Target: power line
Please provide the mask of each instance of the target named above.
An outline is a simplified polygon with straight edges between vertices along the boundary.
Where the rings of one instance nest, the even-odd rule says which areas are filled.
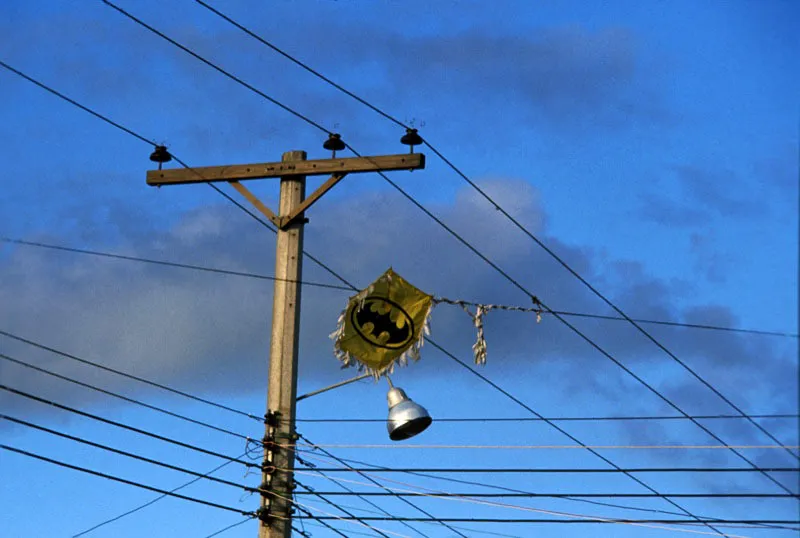
[[[735,445],[696,445],[676,444],[668,445],[664,444],[658,445],[588,445],[584,444],[570,445],[479,445],[457,444],[350,444],[343,443],[314,445],[302,443],[294,445],[281,444],[277,446],[292,448],[292,446],[318,448],[324,447],[344,449],[382,449],[405,450],[433,449],[502,450],[620,450],[636,449],[641,450],[727,450],[736,449],[763,450],[800,449],[800,445],[755,445],[751,444]],[[762,468],[756,468],[752,471],[762,472]],[[619,468],[619,472],[626,472]]]
[[[120,455],[133,459],[194,476],[200,479],[205,479],[217,483],[234,487],[253,493],[260,493],[264,491],[258,488],[254,488],[227,480],[211,476],[207,476],[207,473],[201,473],[178,466],[172,465],[162,461],[146,457],[102,444],[91,441],[87,439],[72,435],[39,425],[4,414],[0,414],[0,418],[4,419],[17,424],[89,446]]]
[[[157,406],[151,405],[136,399],[127,397],[114,392],[103,389],[51,371],[13,358],[0,352],[0,358],[16,364],[51,376],[122,400],[178,419],[239,438],[250,441],[250,437],[243,435],[239,433],[182,415]]]
[[[72,536],[72,538],[78,538],[106,525],[117,521],[125,517],[141,510],[167,497],[165,493],[153,499],[132,509],[130,509],[123,513],[105,520],[87,529]],[[234,462],[227,461],[205,473],[200,477],[195,478],[169,491],[173,493],[195,483],[202,479],[207,477],[230,464]],[[243,453],[240,457],[244,457],[247,453]]]
[[[492,386],[514,401],[533,413],[536,414],[532,409],[486,378],[458,359],[453,355],[430,339],[432,345],[464,366],[483,379]],[[261,224],[269,229],[272,229],[269,225],[225,194],[212,184],[211,186],[242,209]],[[316,262],[330,273],[336,276],[341,281],[352,287],[353,290],[357,290],[354,286],[345,280],[331,269],[304,252],[304,254]],[[628,476],[648,489],[656,493],[656,491],[648,486],[643,482],[629,474]],[[689,515],[693,515],[670,499],[664,499]],[[578,440],[550,422],[550,425],[555,427],[574,441],[580,444]],[[596,452],[596,455],[611,465],[616,467],[616,464]],[[188,166],[173,155],[174,158],[184,167],[189,168]],[[113,126],[115,123],[109,121]],[[714,529],[719,534],[723,534],[718,531]]]
[[[643,328],[591,284],[543,242],[509,213],[429,142],[423,141],[426,146],[504,216],[603,301],[670,357],[743,417],[748,417],[741,409]],[[341,86],[247,28],[200,0],[196,2],[291,61],[382,116],[398,125],[408,128],[404,123]],[[382,173],[379,174],[405,197],[498,272],[537,303],[537,298],[481,253]],[[775,442],[781,444],[767,429],[753,420],[748,419],[750,423]],[[612,359],[615,363],[645,386],[654,391],[651,387],[616,360]],[[564,322],[560,316],[547,307],[546,310]],[[788,450],[788,452],[800,462],[800,456]],[[565,322],[576,333],[577,329]],[[356,151],[350,148],[356,155],[360,156]],[[697,424],[708,433],[712,434]]]
[[[150,31],[208,66],[267,100],[292,115],[328,134],[333,133],[309,118],[263,92],[236,76],[225,70],[186,47],[143,21],[107,0],[102,0],[103,3],[117,11],[129,19]]]
[[[383,514],[389,516],[393,515],[379,506],[369,499],[361,496],[356,492],[345,485],[334,480],[330,480],[335,484],[342,488],[347,492],[359,498],[371,506],[377,509],[379,511],[370,511],[376,514]],[[428,536],[414,527],[407,523],[403,523],[403,525],[412,530],[421,536],[426,537]],[[314,494],[315,490],[309,486],[300,483],[295,480],[298,485],[306,490],[310,494]],[[363,510],[358,508],[341,505],[335,505],[340,508],[347,508],[353,510]],[[331,504],[331,500],[324,499],[325,504]],[[330,479],[325,473],[320,473],[321,476]],[[296,504],[296,491],[295,494],[294,492]]]
[[[425,489],[427,493],[421,493],[420,496],[440,498],[438,494],[443,494],[445,500],[451,500],[512,509],[528,512],[534,512],[545,515],[556,516],[563,516],[577,519],[614,521],[608,518],[582,514],[536,508],[525,506],[507,504],[494,501],[486,501],[473,497],[463,496],[455,497],[447,496],[447,492],[438,491],[425,488],[415,488],[418,489]],[[336,481],[347,482],[369,486],[372,484],[342,479],[335,479]],[[392,490],[405,493],[418,493],[412,490]],[[390,482],[413,487],[412,485],[392,480]],[[648,526],[640,523],[630,523],[631,525],[644,526]],[[668,529],[680,532],[692,532],[678,529]],[[718,518],[707,518],[717,521],[725,521]],[[716,528],[706,525],[712,530],[719,532]],[[774,527],[774,525],[760,524],[760,526],[767,526]],[[312,472],[306,472],[303,474],[315,474]],[[691,516],[697,518],[697,516]]]
[[[407,497],[456,498],[590,498],[658,498],[662,497],[675,498],[703,498],[725,499],[748,498],[779,499],[786,498],[798,498],[798,494],[776,493],[714,493],[710,494],[696,493],[662,493],[658,494],[644,493],[499,493],[464,492],[460,493],[450,492],[433,493],[417,492],[365,492],[361,491],[351,493],[339,491],[331,492],[326,491],[314,493],[335,496],[349,496],[362,495],[368,497],[384,497],[388,496]],[[305,495],[306,493],[298,492],[298,494]]]
[[[291,279],[283,279],[270,275],[208,267],[192,264],[180,263],[134,256],[111,253],[56,245],[11,238],[0,237],[0,241],[8,243],[61,251],[128,261],[132,261],[170,267],[234,276],[263,280],[292,282],[306,286],[351,291],[351,288],[338,285],[307,281],[295,281]]]
[[[404,123],[348,90],[325,76],[318,71],[312,68],[250,30],[216,9],[201,0],[194,0],[199,4],[249,35],[271,49],[302,68],[320,78],[340,91],[346,94],[377,113],[401,127],[408,128]]]
[[[111,120],[105,116],[87,107],[46,85],[18,70],[3,61],[0,61],[0,66],[10,71],[23,78],[44,90],[64,100],[86,112],[122,131],[150,145],[154,146],[158,145],[153,141],[148,139],[127,128],[122,125]]]
[[[305,489],[308,494],[314,495],[343,513],[346,514],[355,520],[360,522],[366,526],[369,526],[360,518],[352,514],[351,512],[330,500],[323,495],[306,486],[299,482],[295,481],[301,488]],[[376,533],[385,538],[389,538],[389,536],[383,532],[377,529],[373,529]],[[295,491],[295,495],[305,493],[303,492]],[[390,513],[388,517],[392,517]]]
[[[546,417],[542,418],[532,417],[490,417],[436,418],[436,423],[483,422],[541,422],[547,420],[555,422],[590,422],[613,421],[639,421],[688,420],[686,416],[664,415],[646,415],[644,416],[597,416],[575,417]],[[313,423],[385,423],[387,418],[342,418],[333,417],[329,418],[307,419],[296,419],[296,422]],[[749,418],[762,419],[794,419],[800,417],[800,414],[793,413],[791,414],[749,414]],[[740,415],[691,415],[691,418],[699,420],[728,420],[745,418]]]
[[[474,486],[501,491],[526,495],[532,494],[532,492],[486,483],[418,472],[407,472],[407,474],[443,481]],[[584,497],[558,497],[560,499],[614,508],[683,517],[686,513],[664,510],[638,507],[609,502],[595,500]],[[389,469],[384,466],[380,466],[353,459],[339,458],[339,460],[362,465],[368,465],[373,473]],[[313,456],[309,453],[304,453],[305,457],[311,458],[328,462],[329,460],[320,456]],[[350,480],[327,478],[336,482],[358,483]],[[706,519],[714,519],[704,515],[696,516],[691,517],[700,517]],[[393,480],[388,481],[403,485],[407,484]],[[382,485],[383,489],[390,491],[401,491],[399,490],[391,490]],[[436,493],[446,493],[436,490],[427,490]],[[762,525],[768,527],[781,528],[773,525]],[[358,482],[362,485],[369,486],[371,485]],[[513,505],[502,505],[506,507],[513,507]]]
[[[94,250],[77,248],[19,239],[14,238],[0,237],[0,241],[20,245],[67,252],[157,265],[241,277],[273,281],[282,281],[295,283],[306,286],[340,290],[345,291],[353,291],[353,286],[338,285],[304,280],[296,281],[258,273],[229,270],[179,262],[174,262],[136,256],[118,254]],[[798,334],[783,332],[721,326],[705,324],[696,324],[662,320],[634,319],[640,323],[655,324],[676,327],[770,336],[798,338]],[[623,317],[567,311],[554,311],[558,314],[570,317],[578,317],[614,321],[626,321]],[[495,305],[495,308],[535,311],[535,309]],[[477,302],[459,301],[459,303],[476,306]],[[224,192],[218,190],[223,196],[228,197]],[[732,417],[745,418],[740,414]],[[233,198],[228,199],[239,205]],[[244,206],[239,207],[246,210]]]
[[[744,411],[702,377],[686,363],[680,359],[647,331],[637,322],[626,314],[615,304],[591,284],[543,242],[512,216],[438,151],[431,145],[425,142],[428,147],[498,210],[517,227],[598,297],[638,330],[643,335],[716,395],[742,416],[747,417]],[[779,440],[761,425],[753,420],[746,419],[755,427],[775,442],[780,444]],[[545,308],[561,321],[576,332],[578,332],[558,314],[549,309]],[[620,367],[644,384],[639,378],[617,361],[612,359]],[[794,458],[800,461],[800,456],[788,451]],[[601,351],[598,346],[592,346]]]
[[[229,530],[239,526],[252,520],[255,519],[255,516],[250,516],[245,519],[225,527],[208,535],[205,536],[205,538],[212,538],[221,534]]]
[[[690,417],[685,411],[606,351],[578,329],[543,303],[538,298],[441,220],[382,172],[378,172],[380,176],[412,203],[494,269],[527,295],[538,305],[555,317],[602,354],[665,402],[683,415]],[[310,124],[325,132],[330,133],[327,129],[269,96],[152,27],[108,1],[103,2],[152,32],[253,92]],[[637,324],[631,320],[620,310],[581,278],[581,280],[618,312],[625,317],[650,339],[692,373],[694,372]],[[694,375],[733,407],[739,414],[745,414],[741,410],[695,373]],[[692,422],[721,444],[726,444],[717,435],[697,421]],[[761,473],[768,479],[784,490],[790,492],[788,488],[767,473]],[[779,445],[780,442],[755,421],[750,421]],[[758,467],[745,456],[731,449],[739,458],[756,468]],[[548,252],[555,256],[548,248],[529,232],[531,238],[538,242]],[[463,176],[473,187],[486,196],[469,178]],[[581,277],[562,260],[562,264],[576,276]],[[349,149],[358,157],[363,157],[355,149],[348,145]],[[449,162],[433,148],[430,148],[442,159]],[[787,449],[792,456],[800,460],[799,456]],[[495,202],[497,209],[502,210]]]
[[[42,403],[94,420],[140,434],[162,441],[195,451],[230,461],[242,464],[249,468],[260,468],[260,465],[237,458],[231,457],[224,454],[209,450],[141,429],[108,419],[83,411],[16,389],[4,385],[0,385],[0,389]]]
[[[597,474],[602,474],[626,472],[635,473],[746,473],[758,472],[754,468],[722,468],[718,467],[680,468],[675,467],[657,468],[632,468],[618,469],[598,468],[594,469],[576,468],[399,468],[395,467],[381,469],[371,468],[338,467],[328,468],[315,466],[313,470],[317,472],[351,472],[360,473],[364,472],[383,473],[406,473],[410,474],[427,473],[446,473],[525,474],[580,474],[584,473]],[[768,472],[800,472],[800,468],[794,467],[772,467],[759,469]]]
[[[36,459],[74,470],[133,486],[155,492],[172,497],[220,509],[237,513],[246,516],[253,516],[254,512],[249,512],[212,502],[191,497],[154,487],[115,476],[103,473],[86,468],[77,466],[43,456],[3,444],[0,444],[0,448],[32,458]]]
[[[297,516],[294,516],[301,521],[305,519],[317,519],[317,517],[309,511],[299,505],[295,504],[295,506],[299,512],[306,514],[307,518],[300,518]],[[350,538],[345,534],[344,534],[338,529],[330,525],[324,521],[320,521],[321,525],[331,530],[344,538]],[[372,534],[368,535],[372,537]]]
[[[341,464],[350,467],[347,463],[328,451],[314,444],[303,435],[299,437],[310,444],[315,448]],[[355,472],[368,480],[372,483],[383,489],[387,492],[391,491],[363,471],[350,468]],[[405,499],[398,497],[401,501],[427,516],[432,517],[432,515],[417,505]],[[467,538],[463,533],[443,523],[443,525],[463,538]],[[345,486],[339,482],[333,481],[336,483],[343,487]],[[315,472],[323,473],[319,470],[315,469]]]
[[[434,522],[475,523],[536,523],[557,524],[562,523],[585,524],[605,523],[620,524],[665,524],[696,525],[699,521],[691,519],[616,519],[612,518],[600,519],[512,518],[444,518],[429,519],[414,517],[389,517],[367,516],[360,519],[367,521],[385,521]],[[774,524],[800,524],[800,519],[726,519],[722,520],[703,520],[698,523],[741,524],[751,525]],[[351,518],[326,516],[314,516],[308,519],[315,519],[319,521],[336,519],[347,520]],[[303,519],[308,516],[295,516],[299,519]]]
[[[210,400],[196,396],[180,390],[137,376],[61,351],[51,347],[0,329],[0,335],[55,354],[65,358],[98,368],[105,371],[155,387],[180,396],[240,415],[263,422],[263,418]]]

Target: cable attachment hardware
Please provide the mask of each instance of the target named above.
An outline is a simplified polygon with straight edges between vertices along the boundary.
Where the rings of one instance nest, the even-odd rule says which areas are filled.
[[[277,470],[277,469],[274,464],[269,463],[265,463],[260,466],[261,470],[264,474],[270,475],[274,474]],[[262,484],[261,488],[262,487],[267,487]]]
[[[271,515],[269,507],[262,507],[255,511],[256,517],[267,526],[271,526],[274,518]]]
[[[406,134],[401,137],[400,141],[402,144],[410,146],[410,153],[414,153],[414,146],[422,144],[423,140],[418,133],[417,129],[413,128],[406,128]]]
[[[278,426],[280,421],[280,417],[281,413],[278,411],[267,410],[269,411],[264,415],[264,422],[269,426],[274,428]]]
[[[164,145],[156,145],[154,150],[151,154],[149,158],[152,161],[158,163],[158,169],[161,170],[163,163],[169,162],[172,160],[172,156]]]
[[[336,158],[336,152],[339,151],[344,150],[346,147],[345,143],[341,140],[341,135],[338,133],[330,133],[328,138],[323,144],[324,149],[332,151],[332,158]]]

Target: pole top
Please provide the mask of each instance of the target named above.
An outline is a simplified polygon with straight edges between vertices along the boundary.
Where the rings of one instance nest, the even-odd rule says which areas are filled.
[[[307,155],[306,151],[300,150],[294,150],[283,153],[282,157],[282,161],[288,161],[305,160],[307,159]]]

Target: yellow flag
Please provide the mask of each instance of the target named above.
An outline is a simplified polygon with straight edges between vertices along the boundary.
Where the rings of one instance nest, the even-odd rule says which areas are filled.
[[[376,376],[392,371],[395,362],[405,363],[408,356],[419,359],[419,349],[428,330],[429,317],[432,306],[432,296],[421,291],[403,279],[390,268],[369,287],[351,298],[346,309],[340,317],[337,330],[331,336],[335,341],[335,353],[345,366],[350,366],[354,360],[359,361],[361,369],[365,369]]]

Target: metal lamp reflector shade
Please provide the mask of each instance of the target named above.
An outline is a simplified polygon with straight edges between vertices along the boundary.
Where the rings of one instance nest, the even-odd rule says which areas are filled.
[[[387,423],[387,429],[391,440],[395,441],[407,439],[416,435],[423,431],[432,423],[432,419],[426,409],[408,398],[405,392],[401,388],[392,387],[387,394],[389,413]]]

